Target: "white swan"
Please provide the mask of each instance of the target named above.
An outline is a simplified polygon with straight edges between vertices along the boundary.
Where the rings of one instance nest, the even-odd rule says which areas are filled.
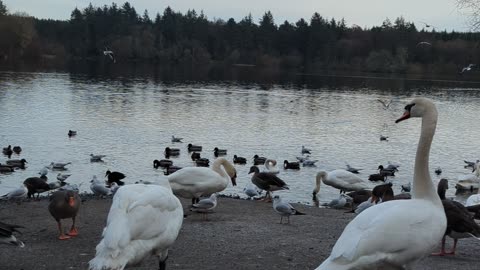
[[[446,218],[442,203],[430,178],[428,165],[430,148],[436,126],[438,113],[432,101],[424,98],[415,98],[412,103],[406,106],[404,115],[396,123],[411,117],[422,117],[421,133],[416,155],[413,182],[412,200],[397,200],[389,201],[370,207],[354,218],[347,226],[333,248],[330,255],[316,270],[379,269],[410,269],[416,261],[430,254],[444,235],[446,228]],[[378,237],[380,231],[382,236]]]
[[[480,187],[479,190],[477,194],[472,195],[467,198],[465,206],[471,206],[480,204]],[[475,173],[476,177],[480,180],[480,163],[477,163],[475,169]]]
[[[464,190],[469,190],[478,189],[480,185],[480,173],[479,169],[474,171],[476,172],[458,176],[458,180],[456,186],[457,189]]]
[[[277,161],[273,159],[266,159],[264,164],[265,168],[265,172],[276,174],[278,174],[280,172],[277,166]]]
[[[313,192],[314,196],[319,192],[320,188],[321,180],[325,184],[331,186],[340,190],[340,192],[353,191],[357,191],[371,188],[364,180],[353,173],[342,169],[338,169],[327,173],[326,171],[319,171],[316,176],[316,185]]]
[[[182,206],[178,198],[174,195],[166,182],[163,186],[138,184],[122,186],[115,194],[108,216],[107,224],[102,234],[103,238],[96,248],[96,255],[89,263],[89,270],[116,269],[123,269],[128,265],[137,264],[150,255],[156,255],[160,261],[160,269],[165,269],[165,261],[168,256],[168,250],[175,242],[183,222],[183,211]]]
[[[210,168],[204,167],[186,167],[179,170],[168,176],[168,180],[175,195],[186,198],[192,198],[192,204],[194,204],[195,200],[203,196],[209,196],[214,193],[223,191],[228,186],[228,182],[231,181],[234,186],[236,185],[236,170],[233,165],[224,158],[220,157],[215,160]]]

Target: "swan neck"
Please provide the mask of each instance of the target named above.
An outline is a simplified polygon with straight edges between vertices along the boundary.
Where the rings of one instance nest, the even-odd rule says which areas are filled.
[[[323,174],[319,173],[316,176],[316,182],[315,187],[313,192],[316,194],[319,192],[321,183],[321,180],[323,176]]]
[[[216,160],[215,161],[212,165],[211,169],[216,172],[223,178],[227,179],[227,183],[230,178],[226,172],[224,168],[222,168],[222,166],[226,160],[222,158],[220,158]]]
[[[421,132],[416,154],[414,170],[413,181],[412,197],[419,199],[428,199],[436,203],[441,205],[441,202],[431,179],[429,171],[429,156],[432,142],[436,127],[438,114],[434,106],[433,109],[427,112],[422,119],[422,123]]]

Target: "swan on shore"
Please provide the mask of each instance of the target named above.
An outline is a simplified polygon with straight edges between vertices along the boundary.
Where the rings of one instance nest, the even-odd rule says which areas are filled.
[[[424,98],[416,98],[405,107],[405,114],[395,122],[397,123],[412,117],[422,118],[421,133],[416,154],[413,181],[413,191],[411,200],[392,200],[370,207],[355,217],[346,227],[334,246],[330,255],[316,270],[335,270],[362,269],[366,270],[395,269],[411,269],[416,262],[431,253],[443,236],[447,227],[447,222],[443,206],[430,176],[428,167],[430,149],[436,127],[438,115],[435,105],[431,100]],[[382,237],[378,237],[378,232],[382,232]]]
[[[327,185],[331,186],[340,190],[340,193],[344,193],[347,191],[359,191],[365,189],[369,189],[370,187],[364,180],[353,173],[342,169],[338,169],[329,172],[323,171],[319,171],[316,175],[316,184],[313,193],[314,197],[319,192],[321,183],[322,182]]]

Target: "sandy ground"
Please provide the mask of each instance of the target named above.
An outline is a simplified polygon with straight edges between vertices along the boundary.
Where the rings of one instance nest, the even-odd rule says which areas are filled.
[[[327,257],[346,224],[353,218],[354,214],[346,213],[342,210],[326,209],[300,205],[294,205],[300,210],[308,214],[303,216],[292,216],[290,224],[279,224],[279,217],[273,210],[271,204],[259,201],[250,201],[227,198],[220,198],[215,212],[209,216],[209,221],[203,221],[200,214],[188,212],[178,239],[171,250],[166,269],[314,269]],[[0,245],[0,270],[87,269],[89,260],[95,256],[95,247],[99,241],[112,199],[88,199],[82,204],[78,220],[79,236],[73,239],[63,241],[57,240],[57,232],[55,220],[48,214],[48,200],[44,198],[39,201],[27,201],[19,205],[11,202],[0,202],[0,217],[2,221],[24,226],[23,234],[18,237],[25,242],[25,248],[4,245]],[[479,269],[480,259],[477,255],[480,250],[480,242],[473,239],[459,240],[457,256],[439,257],[427,257],[415,266],[415,270],[432,269],[438,270],[445,269]],[[158,269],[158,260],[152,256],[140,266],[128,269]],[[72,221],[66,220],[63,227],[69,227]],[[183,205],[188,205],[188,201],[182,200]],[[450,244],[452,239],[447,239]]]

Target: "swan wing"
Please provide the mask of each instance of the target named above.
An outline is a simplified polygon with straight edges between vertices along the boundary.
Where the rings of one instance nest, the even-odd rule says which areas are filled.
[[[356,175],[348,171],[338,169],[340,170],[335,170],[329,173],[329,178],[333,178],[338,180],[339,182],[343,182],[347,184],[354,184],[361,183],[365,183],[365,181]]]
[[[466,201],[465,205],[466,207],[480,204],[480,194],[476,194],[469,196],[467,200]]]
[[[445,231],[446,221],[443,210],[435,206],[427,200],[406,200],[404,201],[391,201],[376,205],[365,210],[349,223],[336,243],[330,256],[318,269],[354,269],[385,261],[399,265],[414,261],[430,253],[438,244]]]

